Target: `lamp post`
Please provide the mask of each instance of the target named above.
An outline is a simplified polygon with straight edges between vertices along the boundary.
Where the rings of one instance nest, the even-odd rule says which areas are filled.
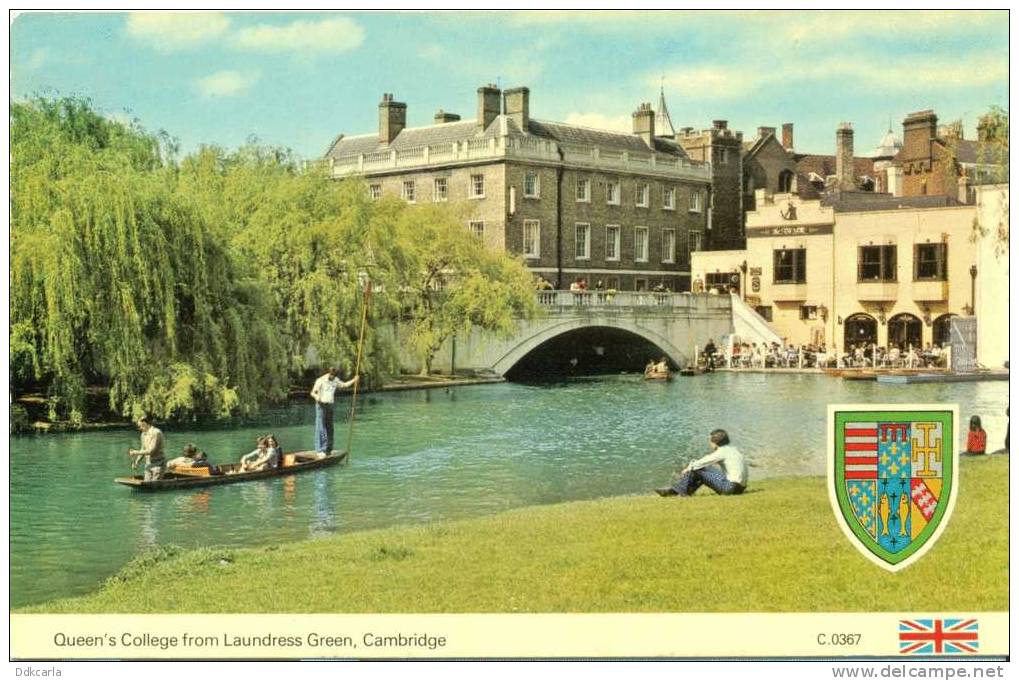
[[[970,309],[971,315],[975,315],[975,283],[978,271],[975,264],[970,267],[969,271],[971,278],[971,294]]]

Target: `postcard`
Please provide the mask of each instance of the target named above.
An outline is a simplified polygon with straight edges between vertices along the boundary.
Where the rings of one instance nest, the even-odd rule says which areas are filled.
[[[1009,336],[1008,15],[1006,11],[200,11],[12,12],[10,25],[9,656],[19,675],[51,675],[78,661],[663,660],[714,671],[750,660],[819,663],[838,675],[916,676],[947,661],[973,675],[1000,676],[1009,658]]]

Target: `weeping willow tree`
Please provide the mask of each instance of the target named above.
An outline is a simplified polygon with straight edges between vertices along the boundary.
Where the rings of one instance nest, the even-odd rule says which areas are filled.
[[[176,168],[163,159],[158,138],[96,114],[86,100],[60,99],[11,104],[11,307],[10,360],[15,389],[32,385],[45,386],[60,417],[82,419],[87,384],[108,384],[110,408],[128,416],[148,412],[160,417],[219,416],[255,410],[262,401],[281,398],[286,380],[268,292],[258,280],[244,277],[222,240],[179,189]]]
[[[405,250],[395,243],[395,224],[391,210],[378,209],[367,199],[362,182],[336,182],[314,168],[303,169],[288,151],[250,144],[232,153],[209,146],[182,161],[180,187],[217,232],[230,242],[234,254],[270,290],[278,337],[284,346],[288,370],[295,379],[310,367],[339,366],[349,373],[353,373],[367,282],[372,283],[371,321],[366,330],[362,373],[377,382],[397,369],[397,360],[390,338],[378,330],[397,313],[398,299],[393,295],[396,273],[408,265]]]
[[[411,266],[401,270],[400,287],[406,295],[403,309],[411,324],[410,341],[420,360],[420,370],[423,375],[430,373],[435,355],[445,342],[454,334],[467,334],[475,327],[505,337],[515,332],[518,319],[534,317],[538,312],[534,294],[534,278],[519,259],[489,249],[465,227],[467,220],[466,209],[442,204],[416,207],[392,200],[387,207],[395,213],[392,219],[396,227],[396,242],[404,248]]]

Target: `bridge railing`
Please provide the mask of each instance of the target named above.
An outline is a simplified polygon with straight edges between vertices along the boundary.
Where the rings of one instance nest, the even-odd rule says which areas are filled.
[[[538,303],[547,309],[564,308],[602,308],[615,309],[638,308],[689,308],[708,301],[718,301],[718,307],[727,307],[730,303],[724,296],[709,296],[705,294],[620,291],[579,291],[545,290],[536,293]]]

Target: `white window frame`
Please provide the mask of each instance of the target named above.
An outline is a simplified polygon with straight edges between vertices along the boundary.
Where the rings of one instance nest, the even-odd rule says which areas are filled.
[[[402,197],[409,203],[416,203],[416,182],[413,180],[407,180],[403,182],[402,189]]]
[[[485,174],[470,174],[469,198],[474,199],[481,199],[485,198]],[[478,193],[479,183],[480,179],[480,193]]]
[[[480,241],[484,241],[485,222],[482,220],[472,220],[468,222],[468,227],[472,235],[479,239]]]
[[[606,205],[620,205],[620,195],[621,185],[619,181],[606,181]]]
[[[662,232],[662,246],[663,250],[662,259],[663,263],[675,263],[676,234],[676,230],[672,228],[665,228]]]
[[[523,220],[523,237],[522,242],[523,258],[534,259],[540,258],[541,250],[541,229],[540,220]],[[536,231],[533,243],[533,250],[530,252],[527,251],[527,237],[528,229],[533,227]]]
[[[383,191],[381,184],[369,184],[369,196],[371,200],[376,201],[381,199]]]
[[[650,231],[648,227],[644,226],[636,226],[634,233],[634,262],[649,262],[649,241]],[[643,244],[644,242],[643,255],[638,250],[638,245],[639,243],[638,236],[642,231],[644,235]]]
[[[703,195],[701,191],[697,190],[691,193],[690,198],[690,203],[689,212],[694,213],[701,213],[703,210]]]
[[[433,191],[433,200],[436,202],[443,202],[448,201],[448,178],[444,177],[434,178]],[[440,195],[439,189],[440,185],[441,181],[443,190]]]
[[[650,183],[637,183],[635,194],[635,205],[638,207],[647,208],[650,204]]]
[[[665,210],[675,210],[676,200],[676,187],[666,186],[663,191],[663,199],[662,208]]]
[[[606,225],[606,261],[619,261],[621,248],[621,226],[617,224]],[[611,243],[614,249],[614,255],[610,255],[608,248]],[[611,230],[614,230],[614,238],[610,238]]]
[[[524,197],[527,198],[536,199],[540,198],[540,175],[536,172],[526,172],[524,178]],[[528,178],[533,178],[534,182],[533,191],[529,193],[528,190]]]
[[[589,260],[591,247],[591,227],[589,223],[575,223],[575,245],[574,254],[576,260]],[[578,252],[579,241],[579,237],[581,233],[581,228],[583,228],[585,237],[582,252]]]
[[[576,184],[576,190],[575,194],[576,202],[585,203],[590,203],[591,199],[591,183],[590,179],[584,178],[578,178]],[[581,198],[579,190],[583,185],[584,189],[584,194]]]

